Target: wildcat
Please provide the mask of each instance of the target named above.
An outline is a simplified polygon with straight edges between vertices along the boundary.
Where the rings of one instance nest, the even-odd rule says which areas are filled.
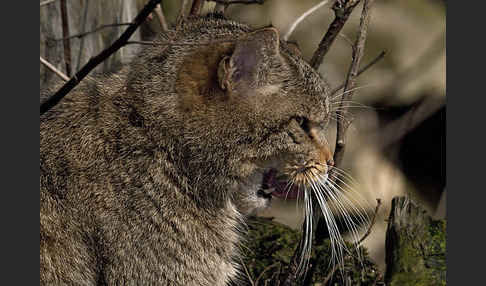
[[[236,278],[239,267],[237,246],[240,236],[238,229],[246,214],[269,205],[271,196],[267,193],[281,194],[325,180],[333,159],[324,130],[330,118],[329,86],[290,45],[279,39],[278,31],[271,27],[257,29],[229,20],[207,17],[192,17],[175,30],[160,36],[153,46],[145,48],[134,61],[115,74],[87,78],[56,106],[41,117],[40,128],[40,279],[42,285],[225,285]]]

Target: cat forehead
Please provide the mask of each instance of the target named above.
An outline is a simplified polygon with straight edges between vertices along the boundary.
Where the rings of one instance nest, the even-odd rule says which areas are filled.
[[[290,88],[300,89],[308,93],[310,93],[322,99],[325,99],[329,93],[329,86],[327,82],[298,54],[296,54],[291,50],[285,49],[285,45],[281,51],[282,58],[286,64],[285,65],[289,72],[280,73],[284,76],[284,81],[287,82]]]
[[[290,72],[284,73],[283,85],[282,90],[286,95],[294,99],[294,111],[300,115],[305,116],[316,122],[326,121],[327,116],[330,111],[330,87],[326,80],[305,61],[299,53],[295,53],[294,49],[288,49],[284,43],[281,47],[281,55],[285,62],[286,67]]]

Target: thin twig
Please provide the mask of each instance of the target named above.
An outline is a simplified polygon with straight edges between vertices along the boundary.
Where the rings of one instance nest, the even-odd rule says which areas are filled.
[[[283,39],[286,41],[288,41],[288,39],[298,25],[307,17],[311,14],[316,11],[323,6],[329,2],[329,0],[325,0],[314,6],[305,12],[298,18],[292,24],[287,32],[284,36]]]
[[[352,0],[342,1],[337,0],[333,5],[332,10],[334,11],[335,17],[329,28],[319,44],[318,48],[314,53],[311,59],[310,64],[316,71],[322,63],[324,57],[327,53],[334,41],[337,36],[340,32],[350,15],[353,10],[361,0]]]
[[[162,31],[166,32],[169,30],[168,25],[163,12],[162,8],[160,4],[158,4],[154,10],[157,17],[161,26]]]
[[[244,269],[247,276],[248,276],[249,282],[250,282],[252,286],[255,286],[255,284],[253,280],[252,279],[251,275],[249,273],[245,263],[244,262],[240,256],[239,258],[241,263]]]
[[[345,84],[343,93],[341,100],[340,108],[336,112],[338,118],[337,124],[336,145],[334,155],[334,162],[335,166],[339,166],[343,158],[345,147],[345,135],[348,128],[352,121],[352,117],[346,117],[348,108],[345,106],[344,102],[349,102],[352,98],[355,92],[353,89],[356,83],[356,79],[358,74],[358,70],[361,59],[364,53],[365,44],[367,35],[367,31],[370,20],[370,9],[374,1],[375,0],[364,0],[363,8],[360,20],[360,27],[353,51],[352,61]],[[348,118],[349,120],[343,120],[343,118]]]
[[[377,214],[379,209],[381,205],[381,199],[377,198],[377,200],[376,198],[377,204],[375,208],[374,214],[372,218],[372,220],[367,231],[363,236],[357,243],[355,244],[359,246],[361,243],[363,241],[368,237],[371,232],[373,226],[374,226]]]
[[[353,45],[354,43],[343,33],[339,33],[338,36],[345,40],[353,50],[354,47]]]
[[[386,51],[384,50],[376,57],[370,62],[359,70],[356,76],[358,77],[360,75],[383,58],[386,54]],[[336,94],[337,92],[343,88],[344,88],[345,83],[342,83],[341,85],[337,87],[331,92],[331,96]]]
[[[154,46],[155,44],[155,42],[151,41],[128,41],[127,40],[126,45],[131,44],[149,45],[150,45]]]
[[[128,26],[132,24],[132,23],[127,22],[129,23],[118,23],[108,24],[102,25],[98,27],[93,30],[86,32],[81,33],[72,35],[58,39],[54,39],[57,40],[65,40],[75,38],[81,38],[89,34],[91,34],[103,29],[110,27]]]
[[[50,70],[52,71],[62,79],[65,81],[67,81],[70,79],[67,76],[57,69],[51,64],[47,61],[41,57],[40,58],[40,62]]]
[[[299,265],[298,260],[301,256],[302,255],[301,251],[303,248],[304,242],[306,239],[307,232],[303,232],[301,238],[297,247],[292,255],[287,272],[284,276],[283,274],[283,279],[281,282],[282,286],[291,286],[296,285],[296,282],[297,284],[300,277],[301,279],[301,275],[302,274],[298,273],[299,268],[298,265]],[[304,220],[303,225],[307,224],[306,223],[307,217],[305,217]],[[304,282],[305,280],[305,276],[303,280]]]
[[[63,38],[67,38],[69,34],[69,24],[67,11],[66,0],[61,0],[60,3],[61,16],[62,28]],[[71,76],[71,54],[70,43],[69,39],[64,39],[63,42],[64,57],[65,65],[66,72],[67,76]]]
[[[200,15],[202,9],[204,5],[205,0],[194,0],[190,11],[190,15]]]
[[[323,286],[327,285],[327,284],[334,274],[337,268],[336,266],[333,266],[332,270],[331,270],[325,278],[323,282],[322,283]]]
[[[399,118],[389,123],[383,128],[367,137],[367,140],[373,144],[377,145],[380,149],[384,149],[402,139],[407,134],[414,129],[421,123],[447,104],[445,97],[428,97],[415,104],[412,108]],[[406,84],[413,76],[420,76],[424,73],[426,69],[432,67],[433,63],[441,54],[440,52],[445,39],[445,34],[442,34],[434,40],[428,49],[414,60],[413,63],[395,75],[395,79],[388,82],[384,88],[388,91],[392,91],[399,89],[399,86]]]
[[[54,2],[57,0],[49,0],[41,2],[40,1],[40,6],[43,6]]]
[[[275,266],[276,266],[279,264],[276,262],[270,265],[265,268],[264,269],[259,275],[255,281],[255,285],[257,286],[259,282],[259,281],[263,276],[264,273]]]
[[[186,16],[186,12],[188,8],[190,0],[182,0],[180,10],[178,16],[176,20],[176,26],[179,27],[182,23]]]
[[[144,22],[148,15],[152,12],[156,5],[161,3],[162,0],[150,0],[135,18],[132,25],[130,25],[122,35],[109,47],[96,56],[90,59],[86,65],[85,65],[65,84],[52,96],[42,103],[40,107],[40,116],[53,107],[86,76],[90,73],[89,72],[111,55],[121,48],[128,40],[142,22]]]

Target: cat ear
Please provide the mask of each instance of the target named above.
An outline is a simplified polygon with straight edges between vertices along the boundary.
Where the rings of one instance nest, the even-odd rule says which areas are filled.
[[[242,92],[247,91],[252,88],[258,87],[258,75],[272,59],[277,57],[279,53],[279,38],[278,31],[274,28],[264,28],[251,33],[244,38],[239,40],[236,45],[232,55],[224,57],[220,62],[218,68],[218,79],[220,86],[223,90]]]

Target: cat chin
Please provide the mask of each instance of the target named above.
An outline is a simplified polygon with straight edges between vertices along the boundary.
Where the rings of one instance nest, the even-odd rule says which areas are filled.
[[[271,203],[271,195],[265,193],[262,189],[261,184],[263,177],[263,173],[259,172],[256,172],[253,174],[243,182],[239,184],[238,188],[234,196],[234,203],[237,207],[238,211],[244,215],[253,215],[269,207]]]

